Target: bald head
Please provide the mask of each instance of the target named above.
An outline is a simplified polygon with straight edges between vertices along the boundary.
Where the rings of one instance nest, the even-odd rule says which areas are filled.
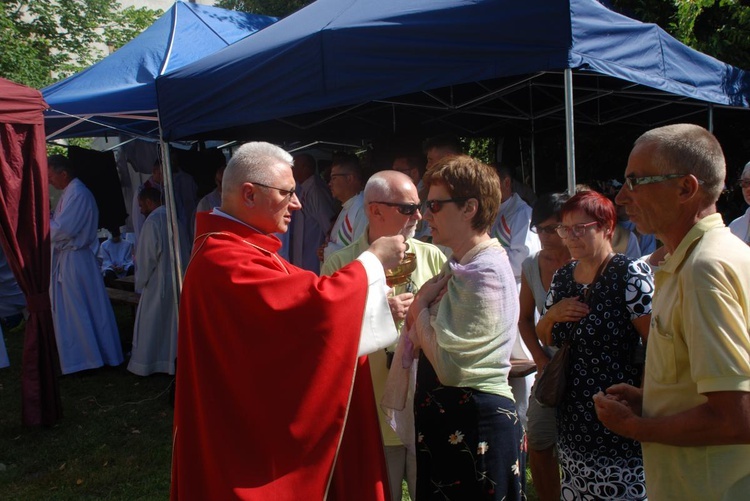
[[[370,242],[382,236],[390,236],[401,234],[408,238],[413,237],[417,222],[422,218],[418,207],[420,202],[417,189],[410,177],[403,173],[391,170],[385,170],[377,173],[370,177],[364,189],[364,200],[369,223],[369,238]]]
[[[409,176],[403,173],[393,170],[384,170],[373,175],[368,181],[364,190],[364,201],[366,204],[372,201],[390,201],[395,193],[410,191],[412,188],[416,190],[413,182]]]

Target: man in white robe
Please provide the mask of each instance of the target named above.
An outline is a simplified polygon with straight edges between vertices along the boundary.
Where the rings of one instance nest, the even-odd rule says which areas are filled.
[[[172,265],[169,252],[166,209],[161,202],[161,193],[153,188],[145,188],[139,193],[140,211],[146,216],[136,250],[136,259],[135,288],[142,293],[136,315],[133,337],[132,355],[127,370],[137,375],[146,376],[156,372],[174,374],[177,351],[177,312],[172,289]]]
[[[216,188],[202,198],[198,203],[196,209],[196,213],[199,212],[212,211],[213,208],[221,206],[221,198],[223,174],[226,167],[225,165],[221,165],[217,170],[215,174],[215,180]]]
[[[290,260],[294,265],[318,274],[320,270],[320,262],[317,252],[318,248],[323,244],[337,214],[336,204],[324,180],[318,175],[314,158],[308,154],[294,156],[293,173],[297,186],[297,194],[302,206],[301,210],[293,212],[291,227],[288,233],[291,239]]]
[[[67,374],[100,367],[104,365],[117,366],[124,362],[117,325],[112,308],[107,296],[95,256],[97,244],[98,209],[93,195],[83,183],[77,179],[66,158],[60,155],[49,157],[49,181],[52,186],[63,191],[50,222],[50,237],[52,245],[52,263],[50,292],[53,320],[62,373]]]
[[[121,238],[120,229],[115,227],[110,229],[111,237],[105,241],[101,243],[98,253],[98,257],[101,264],[101,270],[105,283],[109,287],[116,279],[134,275],[134,247],[132,243]]]
[[[133,227],[135,239],[134,245],[137,246],[138,239],[140,235],[141,229],[145,221],[145,217],[141,214],[139,206],[138,197],[139,192],[147,187],[155,188],[161,192],[163,192],[163,182],[162,169],[160,160],[157,160],[153,166],[152,175],[143,183],[138,186],[133,195],[130,216]]]

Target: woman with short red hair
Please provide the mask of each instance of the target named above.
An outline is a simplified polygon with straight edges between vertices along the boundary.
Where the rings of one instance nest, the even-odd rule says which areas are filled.
[[[571,253],[572,261],[558,270],[554,275],[545,306],[545,313],[536,326],[538,337],[547,345],[571,344],[566,393],[557,410],[558,448],[562,468],[561,499],[645,499],[646,495],[640,443],[612,433],[600,423],[596,416],[592,396],[614,384],[624,382],[636,386],[641,384],[643,367],[639,354],[649,329],[653,283],[647,264],[612,252],[611,238],[616,224],[616,208],[606,196],[593,191],[576,194],[564,204],[561,211],[562,223],[556,230]]]

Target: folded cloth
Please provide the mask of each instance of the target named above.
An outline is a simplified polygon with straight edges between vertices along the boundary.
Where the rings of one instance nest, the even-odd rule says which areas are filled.
[[[394,362],[391,366],[386,382],[383,397],[380,404],[383,411],[387,417],[387,422],[396,433],[403,444],[412,452],[416,452],[415,443],[415,428],[413,407],[416,379],[417,364],[414,359],[414,346],[404,328],[403,329],[394,356]]]
[[[401,411],[405,409],[409,388],[409,381],[412,366],[416,366],[413,362],[413,345],[404,325],[401,334],[394,356],[392,364],[387,377],[383,397],[381,401],[381,407],[387,415],[390,411]]]

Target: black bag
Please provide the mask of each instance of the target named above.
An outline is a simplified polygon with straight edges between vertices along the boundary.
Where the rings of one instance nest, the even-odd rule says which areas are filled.
[[[567,376],[570,354],[571,342],[567,340],[553,356],[549,363],[545,366],[536,382],[534,393],[535,399],[541,404],[548,407],[557,407],[563,399],[565,395],[567,387]]]

